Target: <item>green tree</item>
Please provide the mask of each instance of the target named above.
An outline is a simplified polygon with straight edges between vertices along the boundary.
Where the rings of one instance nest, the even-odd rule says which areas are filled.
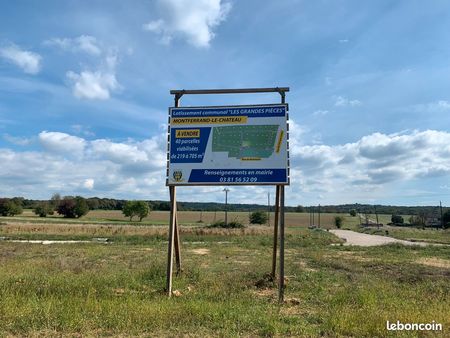
[[[90,198],[86,200],[90,210],[94,210],[99,208],[100,202],[99,204],[99,199],[97,198]]]
[[[305,212],[305,210],[303,206],[302,205],[298,205],[295,209],[295,212],[301,213]]]
[[[12,200],[7,198],[3,198],[1,199],[0,200],[0,215],[3,216],[14,216],[22,213],[23,211],[21,205],[17,204]]]
[[[256,211],[250,214],[252,215],[249,216],[249,220],[251,224],[264,224],[268,221],[268,217],[266,212],[262,211]]]
[[[409,222],[411,225],[420,226],[425,226],[426,224],[426,220],[424,216],[422,215],[414,215],[409,218]]]
[[[88,213],[89,209],[86,201],[83,197],[79,196],[75,197],[67,196],[60,200],[57,208],[57,212],[67,218],[78,218]]]
[[[122,209],[123,214],[127,217],[130,217],[130,221],[132,221],[133,217],[138,216],[139,220],[140,221],[148,215],[150,211],[150,208],[147,202],[143,201],[127,201],[124,205]]]
[[[335,218],[334,219],[336,228],[340,229],[342,226],[344,219],[344,217],[340,216],[335,216]]]
[[[132,219],[135,215],[134,206],[134,201],[128,201],[123,205],[122,212],[126,217],[130,217],[130,221],[132,221]]]
[[[57,206],[57,210],[58,214],[62,215],[67,218],[75,218],[75,212],[74,214],[75,204],[75,200],[71,197],[65,197],[59,201]]]
[[[36,215],[39,215],[39,217],[45,217],[48,215],[53,215],[54,211],[54,209],[52,205],[48,202],[41,202],[33,210]]]
[[[74,213],[77,218],[79,218],[85,215],[89,212],[89,207],[86,201],[86,199],[80,196],[76,196],[75,199],[75,204]]]
[[[442,216],[443,225],[445,229],[446,229],[450,228],[450,209],[446,211]]]
[[[391,217],[391,222],[395,224],[403,224],[404,222],[404,220],[402,216],[393,214]]]
[[[54,193],[51,198],[50,203],[55,211],[56,210],[57,210],[59,204],[61,200],[61,195],[58,193]]]
[[[144,201],[135,201],[135,210],[136,214],[139,219],[139,221],[142,221],[142,219],[148,216],[150,209],[148,203]]]
[[[351,209],[349,212],[349,214],[353,217],[354,217],[358,214],[357,213],[355,209]]]

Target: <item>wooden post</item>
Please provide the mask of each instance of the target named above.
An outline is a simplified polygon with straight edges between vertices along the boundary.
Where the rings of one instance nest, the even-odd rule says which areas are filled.
[[[175,258],[177,270],[177,275],[179,275],[180,274],[182,270],[181,265],[180,243],[179,225],[178,220],[177,211],[175,214],[175,231],[174,236],[175,254]],[[176,206],[175,205],[175,210],[177,210]]]
[[[171,202],[173,198],[173,202],[174,208],[173,206],[174,214],[174,237],[175,253],[175,257],[177,269],[177,274],[178,276],[181,272],[181,264],[180,243],[180,239],[177,212],[176,200],[175,195],[175,187],[174,185],[171,200]],[[175,96],[174,101],[175,107],[179,107],[179,102],[181,98],[180,94],[176,95]]]
[[[280,188],[280,233],[280,252],[279,257],[280,261],[279,274],[279,301],[281,304],[284,300],[284,253],[285,221],[285,189],[284,185],[281,185]]]
[[[278,234],[279,209],[280,201],[279,202],[280,196],[279,185],[277,185],[276,188],[275,204],[274,225],[273,249],[272,268],[272,270],[271,275],[273,279],[275,279],[276,273],[277,248]]]
[[[321,217],[320,219],[321,215],[321,211],[320,207],[321,207],[319,203],[318,210],[318,228],[322,227],[321,226]]]
[[[177,268],[177,273],[181,272],[180,239],[179,223],[177,218],[176,195],[176,186],[169,186],[171,202],[170,219],[168,239],[168,253],[166,290],[170,298],[172,291],[173,257],[175,247],[175,252]],[[284,205],[284,186],[277,185],[276,190],[276,200],[274,226],[274,238],[272,274],[275,279],[276,270],[278,227],[279,219],[280,221],[280,272],[279,295],[280,301],[283,301],[284,293],[284,228],[285,224]],[[170,94],[174,95],[174,101],[175,107],[179,107],[179,102],[182,96],[186,94],[228,94],[251,93],[259,93],[278,92],[281,97],[281,103],[285,105],[285,100],[286,92],[289,92],[289,87],[276,87],[272,88],[252,88],[230,89],[185,90],[171,90]],[[227,223],[227,197],[228,189],[225,187],[226,197],[225,223]],[[269,216],[269,225],[270,223],[270,205],[268,212]],[[216,220],[216,211],[214,214],[214,220]],[[167,176],[169,173],[169,166],[167,170]],[[169,142],[170,136],[167,137]],[[280,206],[280,198],[281,200],[281,209]],[[170,117],[169,119],[169,127],[170,125]],[[167,178],[167,185],[169,181]]]
[[[172,284],[173,262],[173,254],[175,234],[176,214],[176,190],[175,186],[170,186],[169,188],[171,201],[170,202],[171,207],[170,210],[170,222],[169,226],[168,247],[168,253],[167,272],[166,287],[166,291],[171,298],[172,290]]]

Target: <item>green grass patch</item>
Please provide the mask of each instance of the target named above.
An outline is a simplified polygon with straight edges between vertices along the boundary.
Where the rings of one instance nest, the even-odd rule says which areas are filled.
[[[281,306],[277,303],[276,284],[264,280],[271,268],[272,237],[267,234],[236,232],[211,233],[193,232],[182,235],[182,254],[183,274],[174,278],[174,289],[180,293],[169,300],[163,291],[165,285],[167,238],[161,235],[144,236],[117,234],[108,245],[98,243],[41,245],[0,241],[0,335],[35,336],[81,335],[86,336],[213,336],[234,337],[238,336],[371,337],[398,336],[386,330],[386,321],[421,322],[439,321],[447,329],[450,323],[450,270],[444,266],[450,260],[450,249],[446,247],[407,247],[399,245],[366,248],[339,246],[340,240],[329,232],[296,227],[288,229],[286,236],[286,303]],[[46,234],[20,233],[19,237],[50,239]],[[87,239],[82,236],[76,237],[51,235],[53,239]]]

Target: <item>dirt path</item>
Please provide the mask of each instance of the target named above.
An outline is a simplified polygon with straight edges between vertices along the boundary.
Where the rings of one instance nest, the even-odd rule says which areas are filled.
[[[435,245],[441,245],[439,244],[420,242],[414,242],[403,240],[393,238],[384,236],[377,235],[373,235],[361,233],[348,230],[341,230],[335,229],[329,231],[331,232],[340,238],[345,240],[347,242],[343,245],[371,246],[386,245],[386,244],[399,243],[405,245],[416,245],[420,246]]]

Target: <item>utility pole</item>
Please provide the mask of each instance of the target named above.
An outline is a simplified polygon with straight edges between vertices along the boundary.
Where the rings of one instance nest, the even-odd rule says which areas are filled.
[[[442,209],[442,203],[440,200],[440,216],[441,222],[441,226],[444,230],[443,212]]]
[[[376,205],[374,205],[374,207],[376,218],[377,226],[378,230],[380,228],[378,215],[376,207]]]
[[[231,191],[227,188],[224,188],[223,190],[225,193],[225,225],[229,224],[227,222],[227,213],[228,209],[227,204],[227,197],[229,191]]]
[[[318,228],[320,228],[321,224],[320,215],[321,217],[321,211],[320,207],[321,207],[319,203],[318,210]]]
[[[308,208],[309,212],[309,225],[311,228],[312,224],[312,218],[311,207]]]
[[[270,192],[268,192],[268,219],[267,221],[269,227],[270,225]]]
[[[315,211],[313,205],[312,207],[312,224],[314,227],[315,223]]]

